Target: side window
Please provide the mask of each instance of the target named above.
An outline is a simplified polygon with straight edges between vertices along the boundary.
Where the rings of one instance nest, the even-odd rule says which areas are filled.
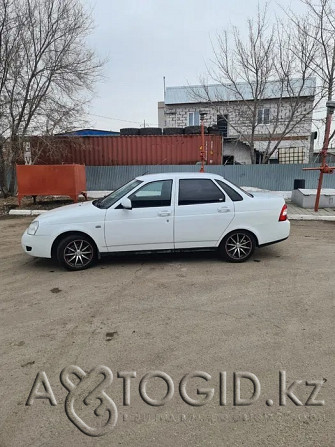
[[[197,112],[189,112],[188,115],[188,125],[190,126],[194,126],[199,125],[200,121],[200,116],[199,111],[195,111]]]
[[[212,180],[208,179],[183,179],[179,181],[179,194],[178,205],[186,205],[201,204],[221,202],[225,202],[225,197],[221,190],[216,186]]]
[[[171,202],[172,180],[165,180],[161,181],[150,182],[139,189],[129,197],[132,203],[133,208],[155,207],[166,206],[170,206]]]
[[[270,122],[270,109],[268,108],[260,108],[262,109],[258,109],[257,125],[258,124],[269,124]]]
[[[220,180],[215,180],[224,191],[230,198],[233,201],[242,201],[243,199],[243,197],[237,192],[227,184]]]

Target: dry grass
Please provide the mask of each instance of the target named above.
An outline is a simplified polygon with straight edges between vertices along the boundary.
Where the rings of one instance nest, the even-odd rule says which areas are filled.
[[[0,216],[7,215],[11,209],[27,209],[31,210],[38,209],[48,210],[73,203],[73,200],[65,196],[38,196],[35,205],[32,197],[24,197],[21,202],[21,206],[18,205],[17,197],[12,197],[4,198],[0,197]],[[84,199],[81,197],[77,200],[81,201]]]

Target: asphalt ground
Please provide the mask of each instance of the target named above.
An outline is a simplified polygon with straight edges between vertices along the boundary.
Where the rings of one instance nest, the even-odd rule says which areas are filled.
[[[250,261],[238,265],[221,262],[214,253],[198,253],[114,256],[106,258],[93,268],[82,272],[67,272],[50,260],[33,259],[21,251],[20,237],[32,218],[5,218],[0,220],[0,446],[174,446],[333,446],[335,442],[334,298],[335,222],[292,222],[292,233],[287,241],[257,250]],[[252,373],[259,383],[255,387],[250,379],[240,378],[240,397],[250,403],[251,396],[258,397],[251,405],[239,405],[237,392],[239,372]],[[182,379],[187,373],[206,372],[205,376]],[[287,375],[280,394],[279,379],[280,370]],[[125,394],[125,373],[134,372]],[[288,395],[291,390],[302,405],[296,405]],[[165,380],[160,372],[156,378],[146,375],[153,371],[165,372]],[[93,411],[102,403],[101,415],[96,416]],[[313,390],[318,392],[306,403]],[[37,374],[36,390],[31,392]],[[87,406],[82,402],[88,396]]]

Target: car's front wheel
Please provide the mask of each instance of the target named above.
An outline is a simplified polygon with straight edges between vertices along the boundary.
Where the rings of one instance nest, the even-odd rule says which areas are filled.
[[[97,256],[97,250],[95,244],[87,237],[83,235],[77,234],[79,235],[70,235],[63,238],[60,242],[57,248],[57,259],[63,266],[69,270],[75,271],[82,270],[86,269],[90,267],[96,262]]]
[[[254,236],[250,233],[244,230],[236,230],[225,237],[221,243],[219,249],[220,255],[226,260],[230,262],[243,262],[250,258],[254,251],[256,246],[256,240]]]

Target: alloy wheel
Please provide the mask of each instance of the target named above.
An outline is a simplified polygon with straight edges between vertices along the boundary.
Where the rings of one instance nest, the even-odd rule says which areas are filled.
[[[81,269],[85,267],[90,264],[94,256],[94,249],[88,241],[80,239],[76,239],[78,240],[73,240],[68,243],[65,247],[63,253],[64,260],[66,264],[72,268],[77,269]]]
[[[240,233],[236,232],[229,237],[228,238],[225,243],[225,247],[227,255],[232,259],[241,261],[249,256],[253,249],[253,242],[251,238],[248,234],[244,233]]]

